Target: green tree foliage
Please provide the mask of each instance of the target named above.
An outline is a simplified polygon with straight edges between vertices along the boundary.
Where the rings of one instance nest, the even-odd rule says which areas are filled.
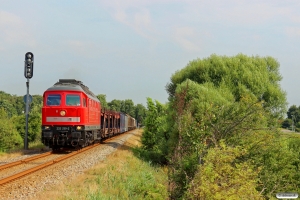
[[[153,120],[146,124],[146,128],[150,131],[146,135],[143,144],[151,149],[158,148],[158,152],[167,153],[163,155],[168,159],[169,164],[170,198],[175,199],[181,199],[185,193],[187,197],[196,198],[201,192],[194,196],[188,192],[196,192],[192,190],[186,192],[189,185],[198,177],[198,184],[201,184],[201,174],[208,171],[197,173],[210,167],[208,160],[217,160],[217,156],[220,150],[233,155],[230,157],[224,156],[219,169],[225,172],[219,178],[230,177],[230,168],[238,171],[232,181],[249,180],[249,187],[251,195],[256,198],[260,198],[258,194],[262,194],[266,197],[274,193],[275,189],[285,191],[283,184],[278,184],[279,179],[275,179],[276,169],[273,160],[282,159],[279,166],[291,166],[288,171],[296,176],[292,168],[297,161],[292,159],[289,161],[280,157],[276,157],[276,153],[271,153],[277,149],[267,144],[274,142],[278,120],[282,118],[286,110],[286,97],[279,84],[282,78],[279,72],[279,63],[272,57],[247,56],[239,53],[239,55],[231,57],[213,55],[208,58],[191,61],[186,67],[172,75],[170,84],[166,86],[169,96],[168,113],[165,127],[169,137],[164,143],[167,147],[167,151],[162,150],[163,145],[157,145],[157,128],[150,129],[156,125]],[[210,180],[208,188],[215,188],[217,185],[220,190],[218,194],[231,194],[235,193],[242,194],[245,188],[235,189],[230,187],[233,183],[227,181],[228,185],[221,188],[214,180]],[[267,136],[264,141],[264,148],[260,148],[258,153],[254,148],[255,138],[251,133],[269,129],[273,131],[263,136]],[[281,178],[287,176],[287,172],[279,170]],[[270,155],[270,160],[266,159],[261,162],[265,155]],[[282,151],[291,152],[289,149],[281,147]],[[246,149],[240,154],[236,154],[239,149]],[[195,184],[192,188],[200,188],[203,186]],[[238,174],[244,172],[242,177],[238,178]],[[225,147],[222,147],[221,141],[224,141]],[[247,143],[243,138],[249,138]],[[231,197],[237,199],[238,195]],[[270,182],[270,187],[265,186]]]
[[[9,118],[15,115],[17,115],[21,114],[24,109],[23,97],[19,97],[15,95],[11,95],[2,91],[0,91],[0,108],[4,108],[6,112],[7,113]]]
[[[106,95],[104,94],[101,94],[97,95],[97,97],[101,103],[101,109],[109,110],[109,106],[106,100]]]
[[[4,108],[7,113],[9,118],[10,118],[16,115],[20,115],[24,114],[25,110],[25,104],[22,96],[11,95],[2,91],[0,91],[0,108]],[[31,104],[30,105],[30,110],[32,109],[36,109],[40,111],[38,112],[41,112],[42,102],[43,97],[40,95],[33,95],[32,98],[33,100]]]
[[[34,113],[41,113],[42,108],[43,104],[43,97],[40,95],[32,95],[32,103],[30,105],[30,111]],[[24,107],[24,111],[25,109],[25,103],[23,103]]]
[[[145,122],[146,127],[145,128],[142,138],[142,142],[143,146],[147,149],[153,149],[155,144],[156,144],[157,139],[156,138],[156,133],[158,129],[157,119],[158,115],[157,109],[152,99],[151,98],[147,98],[147,105],[148,111],[147,116]]]
[[[28,142],[32,142],[36,140],[40,139],[41,127],[41,113],[39,112],[34,111],[29,114],[28,123]],[[17,116],[14,116],[12,119],[18,132],[21,136],[23,138],[24,138],[26,125],[26,120],[25,115],[21,115]]]
[[[166,163],[166,159],[165,156],[167,152],[166,146],[166,142],[168,138],[167,131],[167,123],[166,106],[162,104],[157,101],[153,102],[152,98],[147,98],[147,115],[144,121],[145,128],[142,137],[141,141],[143,146],[143,148],[147,153],[148,154],[143,156],[149,159],[150,159],[156,163]]]
[[[20,147],[25,134],[25,114],[24,116],[25,108],[25,104],[22,96],[11,95],[4,92],[0,91],[0,109],[2,109],[2,118],[1,122],[2,132],[0,134],[4,134],[1,140],[0,148],[6,150],[11,149],[15,147]],[[41,125],[41,117],[42,99],[42,95],[33,95],[33,100],[30,105],[29,114],[29,142],[40,139]],[[8,134],[7,131],[9,127],[12,133]]]
[[[298,137],[285,136],[270,130],[268,131],[250,131],[242,137],[238,136],[235,136],[235,145],[240,145],[248,152],[241,157],[240,156],[240,161],[244,161],[251,162],[256,169],[260,169],[258,176],[258,184],[256,189],[267,198],[274,197],[276,193],[283,191],[289,191],[300,192],[300,183],[299,179],[300,173],[299,169],[300,165],[299,149],[300,143],[300,138]]]
[[[146,114],[147,110],[144,105],[140,104],[137,104],[135,107],[135,118],[139,124],[143,124],[145,117],[146,119]]]
[[[134,102],[130,99],[126,99],[124,102],[124,107],[125,108],[121,109],[121,111],[126,113],[130,115],[131,116],[135,116],[135,109]]]
[[[295,105],[293,105],[288,109],[287,114],[287,118],[284,120],[283,120],[281,124],[282,128],[291,129],[292,129],[292,125],[293,126],[297,128],[295,129],[298,133],[300,130],[300,106],[298,107]]]
[[[294,117],[295,124],[296,123],[300,121],[300,105],[298,108],[296,105],[292,105],[288,110],[287,113],[287,117],[288,119],[292,119]]]
[[[131,99],[121,100],[117,100],[115,99],[110,102],[108,102],[108,106],[110,110],[127,113],[128,114],[138,120],[138,123],[143,123],[144,120],[146,116],[146,107],[141,104],[134,105],[134,103]]]
[[[279,81],[280,82],[282,78],[279,71],[279,64],[273,57],[249,57],[240,53],[236,56],[230,57],[213,55],[205,59],[197,59],[192,61],[183,69],[175,73],[171,78],[171,82],[166,88],[171,98],[174,98],[177,85],[189,79],[198,83],[199,84],[210,83],[217,87],[222,87],[226,86],[234,96],[236,101],[246,94],[250,95],[261,101],[264,101],[264,108],[270,112],[276,117],[282,116],[285,113],[287,104],[285,94],[280,87]]]
[[[244,162],[240,163],[236,161],[237,158],[246,154],[246,150],[240,147],[229,147],[225,145],[225,143],[221,142],[219,147],[209,149],[207,154],[204,158],[204,165],[199,165],[198,170],[193,180],[190,184],[185,199],[208,199],[206,200],[215,199],[230,199],[234,200],[247,199],[263,199],[263,198],[256,189],[257,176],[259,171],[252,166],[250,162]]]
[[[171,104],[175,111],[171,123],[175,123],[170,127],[174,127],[169,143],[169,152],[172,153],[169,168],[171,181],[173,182],[171,192],[172,198],[178,198],[184,193],[186,186],[193,178],[196,172],[198,166],[209,148],[219,146],[219,142],[224,138],[229,143],[234,144],[231,138],[236,135],[243,136],[248,130],[257,129],[264,129],[268,121],[268,115],[265,114],[261,102],[256,102],[254,97],[248,96],[242,97],[239,102],[235,102],[230,94],[223,89],[217,88],[209,84],[201,85],[189,80],[177,86],[175,101]]]
[[[284,128],[289,129],[292,125],[293,124],[292,119],[285,119],[282,123],[282,128]]]
[[[8,117],[6,112],[4,108],[0,108],[0,151],[6,151],[21,146],[23,142],[21,137],[15,127],[12,121]]]
[[[115,99],[113,100],[112,101],[108,103],[108,105],[111,110],[120,112],[120,111],[124,109],[121,107],[124,107],[124,101],[120,100],[117,100]]]

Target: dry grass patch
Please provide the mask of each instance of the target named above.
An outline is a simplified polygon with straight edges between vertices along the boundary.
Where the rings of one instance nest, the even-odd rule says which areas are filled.
[[[135,156],[134,155],[131,150],[134,147],[140,146],[140,139],[142,134],[142,130],[136,130],[134,134],[121,146],[115,152],[108,156],[106,160],[102,162],[75,179],[64,184],[61,184],[46,191],[40,194],[36,199],[102,199],[167,199],[167,174],[166,169],[153,166],[149,163],[142,161]]]
[[[1,161],[17,157],[21,156],[24,154],[22,152],[8,153],[0,152],[0,161]]]
[[[33,142],[29,143],[29,147],[28,145],[29,150],[24,150],[24,147],[8,151],[9,152],[1,152],[0,150],[0,161],[1,161],[5,160],[10,159],[24,155],[29,154],[40,152],[48,151],[51,150],[40,142],[42,141],[35,141],[37,142]]]

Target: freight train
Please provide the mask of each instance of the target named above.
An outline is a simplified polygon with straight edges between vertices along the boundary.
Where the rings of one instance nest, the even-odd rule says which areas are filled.
[[[122,112],[108,111],[101,108],[101,103],[95,95],[81,81],[73,79],[59,79],[59,81],[45,91],[43,95],[42,120],[42,133],[41,137],[43,144],[55,150],[62,148],[62,147],[81,148],[102,140],[109,137],[132,130],[136,128],[136,120],[127,114]]]

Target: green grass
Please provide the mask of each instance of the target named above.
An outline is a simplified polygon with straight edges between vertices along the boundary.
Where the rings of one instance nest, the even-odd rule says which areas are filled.
[[[37,197],[37,199],[42,198],[47,200],[50,199],[76,200],[80,199],[89,200],[141,200],[139,199],[147,200],[151,199],[160,200],[168,199],[168,194],[167,187],[168,183],[167,168],[152,165],[151,163],[142,160],[135,156],[132,149],[140,144],[140,137],[136,134],[129,138],[125,144],[116,151],[108,156],[106,159],[86,172],[82,175],[73,180],[68,181],[52,188],[48,188]]]
[[[98,170],[93,172],[95,177],[92,181],[94,185],[95,183],[99,189],[95,191],[91,190],[86,194],[86,199],[94,200],[127,199],[166,199],[167,197],[167,191],[166,187],[167,177],[164,171],[160,168],[151,166],[151,164],[144,162],[133,157],[126,157],[127,162],[120,163],[116,166],[110,166],[103,170]]]
[[[128,199],[132,200],[149,199],[167,199],[167,188],[166,190],[167,176],[166,172],[163,168],[152,166],[151,164],[138,159],[131,153],[122,151],[114,154],[114,157],[107,162],[103,162],[105,167],[95,168],[87,173],[91,178],[85,180],[84,186],[88,186],[85,191],[81,191],[81,199],[100,200],[109,200]],[[75,197],[69,197],[66,199],[75,199]]]
[[[44,149],[46,147],[40,140],[38,141],[30,142],[28,146],[29,149]]]

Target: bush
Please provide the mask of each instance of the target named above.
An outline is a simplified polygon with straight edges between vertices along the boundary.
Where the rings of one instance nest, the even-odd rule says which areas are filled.
[[[167,154],[167,147],[166,143],[169,137],[167,133],[168,126],[167,119],[166,110],[166,106],[162,104],[157,101],[153,102],[152,98],[147,98],[147,109],[148,107],[147,115],[144,121],[145,129],[144,127],[144,132],[141,139],[142,143],[142,148],[140,151],[140,153],[144,158],[149,159],[156,163],[165,164],[167,160],[166,158]]]
[[[23,143],[23,141],[12,121],[8,118],[7,114],[3,108],[0,108],[0,151],[5,151],[20,147]]]
[[[299,169],[300,158],[299,154],[300,140],[299,138],[291,138],[288,136],[269,131],[252,131],[242,137],[236,138],[236,143],[244,147],[248,152],[240,158],[241,162],[245,162],[246,161],[252,163],[254,167],[261,169],[258,175],[259,183],[258,181],[257,191],[261,193],[265,198],[273,198],[277,192],[288,191],[300,192],[300,173]]]
[[[234,200],[245,199],[263,199],[262,197],[256,189],[257,177],[259,170],[255,170],[253,166],[248,162],[244,162],[240,163],[235,159],[247,153],[246,151],[240,147],[229,147],[223,143],[218,147],[212,148],[208,150],[208,154],[204,158],[204,165],[199,165],[198,170],[193,180],[189,185],[189,188],[185,196],[186,199],[208,199],[206,200],[215,199],[230,199]]]
[[[35,112],[31,113],[30,112],[28,119],[28,142],[34,142],[35,140],[39,140],[41,136],[41,113]],[[14,116],[12,119],[13,123],[14,123],[17,130],[23,139],[25,135],[26,125],[26,120],[25,115],[20,115],[18,116]]]

